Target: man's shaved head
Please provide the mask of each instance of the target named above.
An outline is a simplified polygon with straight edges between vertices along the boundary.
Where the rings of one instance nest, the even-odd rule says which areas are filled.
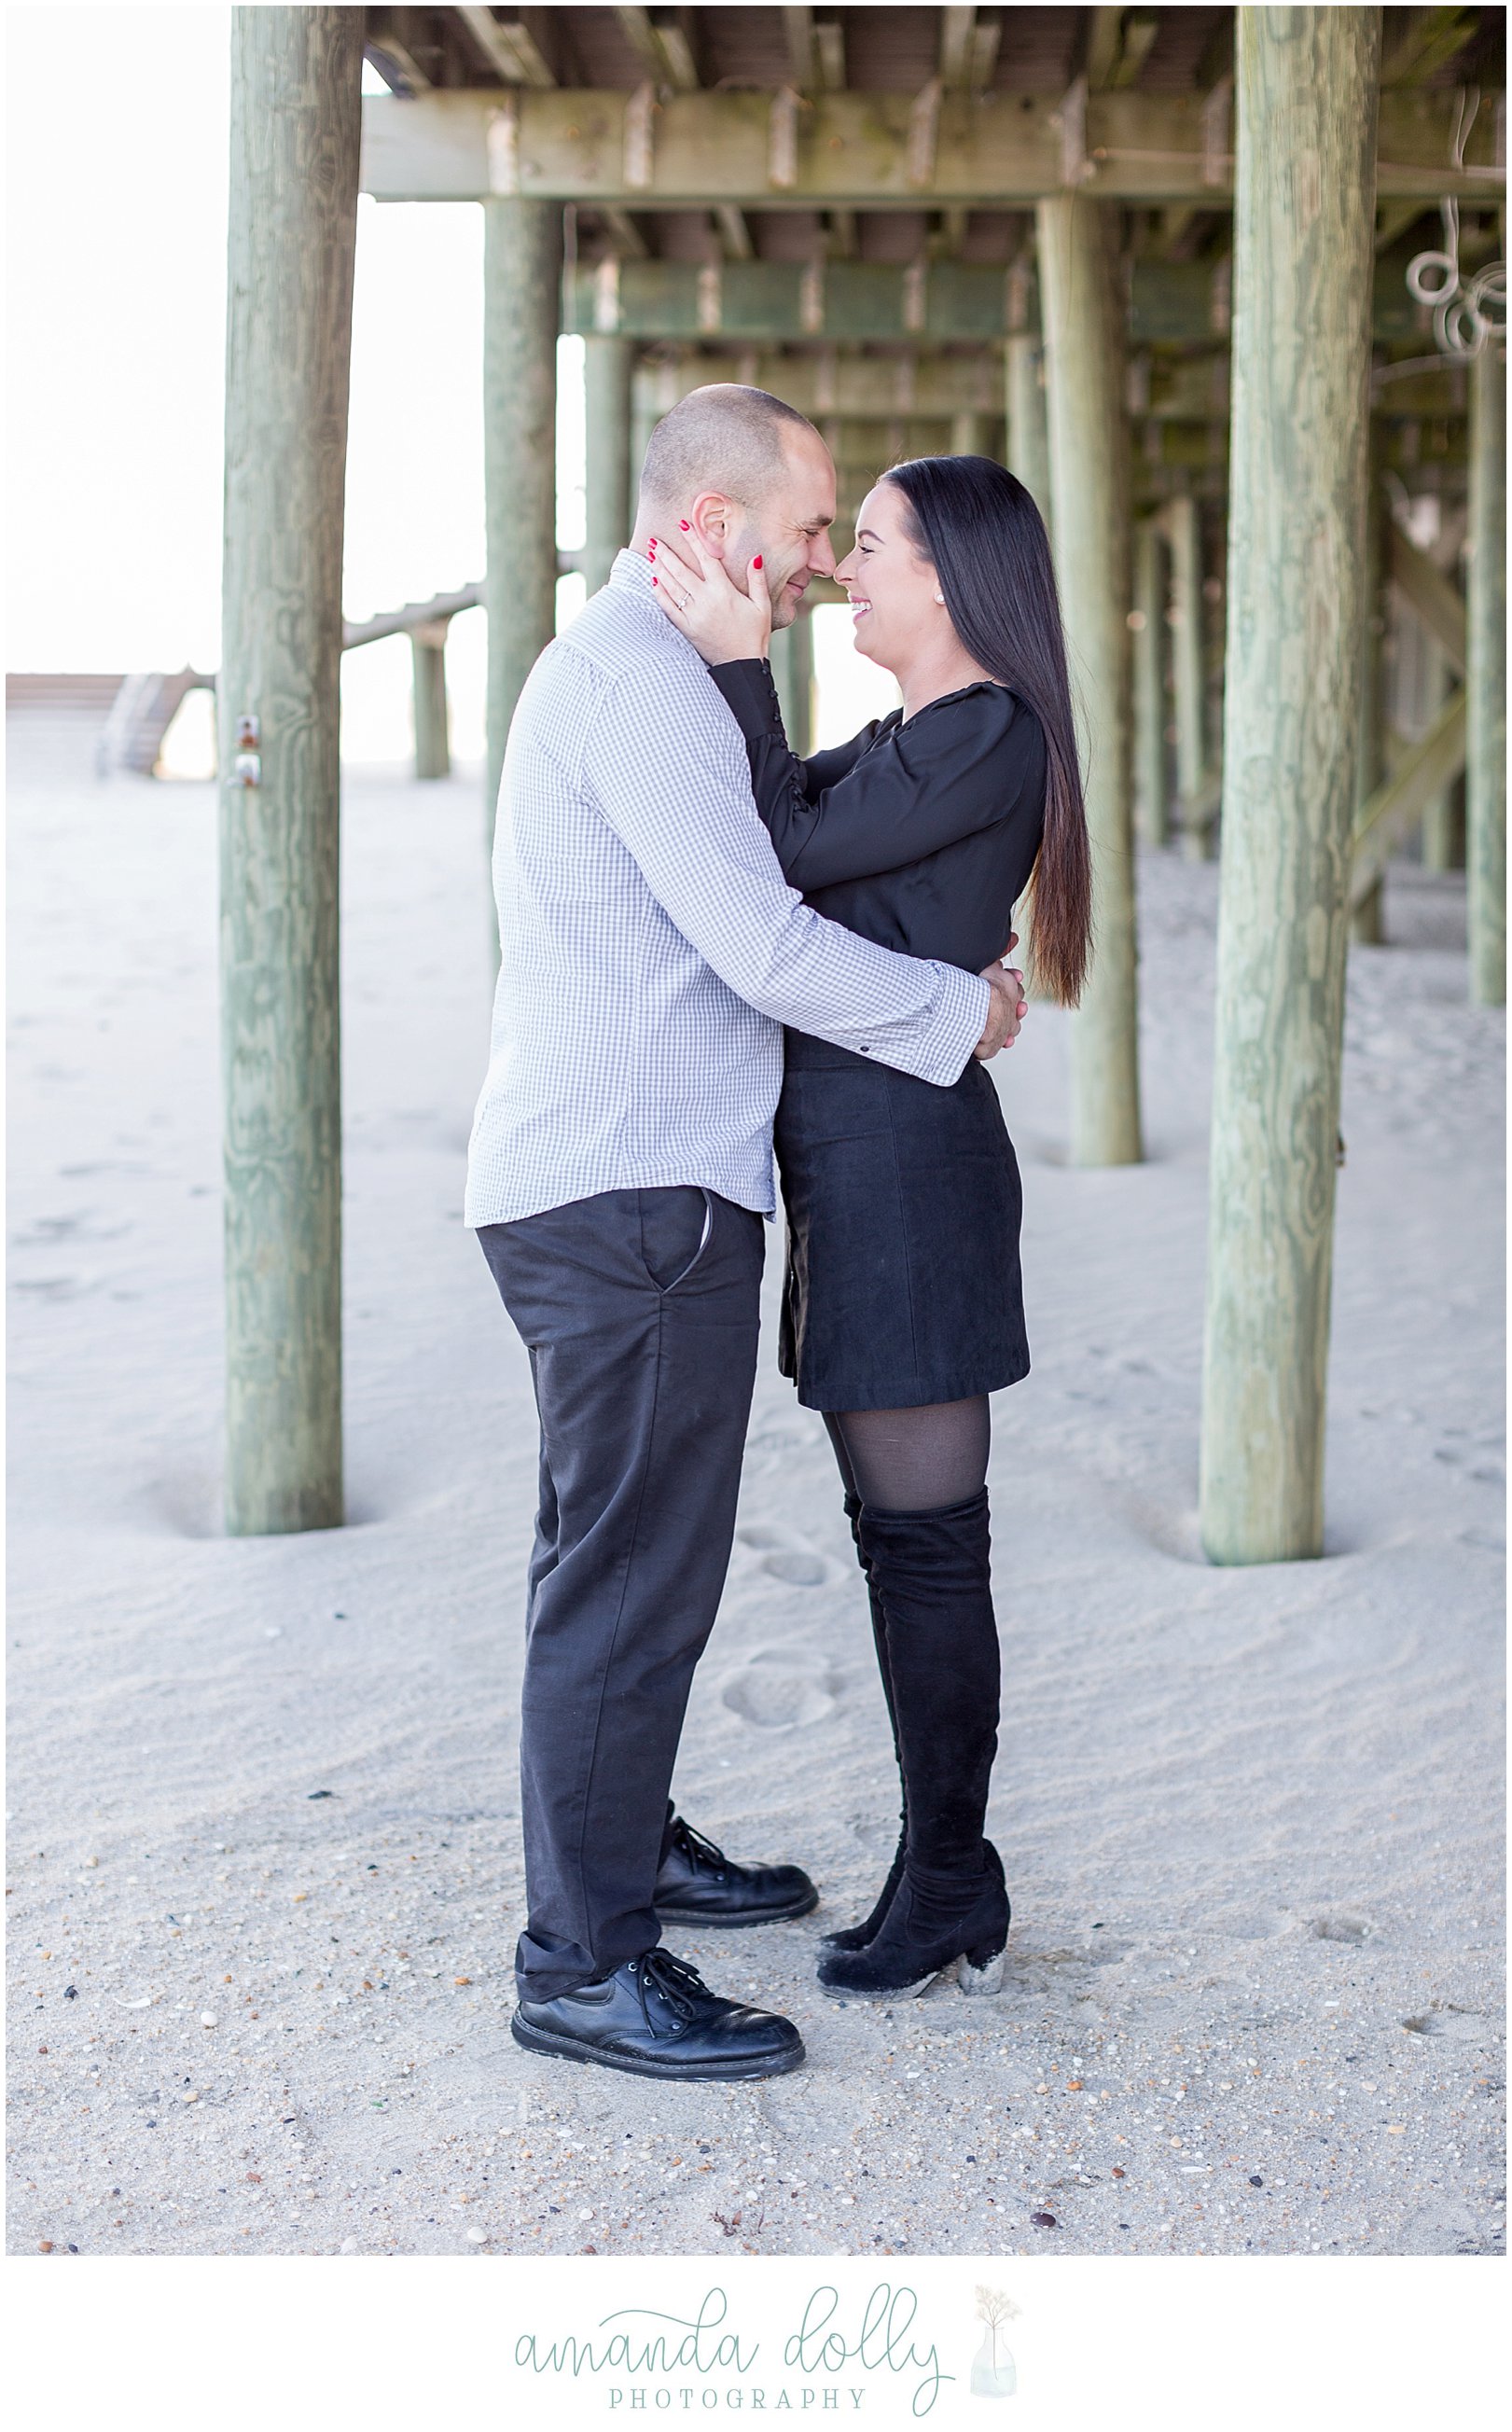
[[[758,506],[781,478],[785,468],[784,437],[796,431],[816,434],[808,419],[775,396],[751,386],[721,382],[699,387],[682,398],[655,427],[646,452],[641,478],[642,501],[658,507],[681,509],[698,492],[718,491],[749,506]]]
[[[751,386],[710,384],[690,393],[657,424],[647,450],[631,549],[645,555],[653,539],[675,546],[680,525],[697,534],[699,544],[743,583],[755,558],[771,599],[774,629],[792,623],[811,580],[833,574],[834,559],[828,534],[836,508],[834,467],[821,435],[806,418],[777,397]]]

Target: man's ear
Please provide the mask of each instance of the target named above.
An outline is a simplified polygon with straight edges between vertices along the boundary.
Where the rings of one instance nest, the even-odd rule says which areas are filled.
[[[725,494],[716,492],[699,493],[689,509],[689,520],[706,549],[714,557],[723,559],[735,513],[734,502]]]

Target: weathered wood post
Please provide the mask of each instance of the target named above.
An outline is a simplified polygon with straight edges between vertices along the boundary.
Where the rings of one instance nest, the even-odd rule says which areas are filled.
[[[235,1536],[335,1527],[343,1521],[339,924],[339,710],[344,471],[361,122],[362,13],[344,7],[246,7],[232,10],[222,674],[218,686],[227,1365],[226,1528]]]
[[[810,612],[801,612],[788,627],[774,631],[771,639],[770,666],[791,750],[802,757],[811,751],[812,694],[814,668],[813,631]]]
[[[1355,785],[1355,812],[1364,807],[1386,774],[1386,574],[1389,505],[1380,472],[1379,432],[1372,432],[1369,467],[1361,611],[1361,697]],[[1351,916],[1351,937],[1356,943],[1378,944],[1384,942],[1384,877],[1379,875]]]
[[[1200,510],[1194,495],[1183,491],[1170,499],[1167,513],[1171,557],[1171,603],[1169,615],[1176,735],[1177,789],[1181,809],[1184,857],[1201,860],[1212,857],[1216,822],[1202,816],[1202,799],[1207,770],[1201,538]]]
[[[448,706],[445,681],[445,653],[449,619],[436,618],[411,630],[413,684],[413,713],[416,779],[428,781],[446,777],[450,771]]]
[[[1202,1544],[1213,1562],[1241,1564],[1319,1555],[1322,1549],[1324,1420],[1347,920],[1359,718],[1380,11],[1374,8],[1245,6],[1236,12],[1237,123],[1226,723],[1201,1495]]]
[[[1494,334],[1471,364],[1468,616],[1467,852],[1470,996],[1475,1004],[1503,1005],[1505,996],[1505,355]]]
[[[1022,330],[1012,333],[1005,342],[1005,399],[1008,467],[1030,491],[1049,528],[1050,520],[1050,484],[1046,397],[1043,380],[1043,346],[1038,331]]]
[[[634,348],[631,341],[616,336],[591,333],[585,338],[586,536],[583,568],[590,596],[607,582],[615,554],[628,544],[633,522],[631,492],[631,394]]]
[[[1133,607],[1133,660],[1135,664],[1135,816],[1144,844],[1164,844],[1170,832],[1165,765],[1165,538],[1154,515],[1146,515],[1135,527],[1135,603]]]
[[[951,415],[950,453],[964,455],[986,454],[986,417],[980,413],[968,410],[959,410]]]
[[[1135,798],[1138,833],[1147,846],[1165,846],[1168,836],[1165,696],[1165,621],[1164,543],[1157,518],[1147,516],[1134,529],[1134,663],[1135,752]]]
[[[1114,228],[1101,206],[1067,194],[1045,199],[1037,207],[1040,289],[1045,323],[1052,540],[1086,754],[1086,808],[1093,847],[1095,952],[1089,983],[1072,1021],[1071,1160],[1087,1166],[1134,1163],[1142,1157],[1138,1083],[1136,962],[1131,780],[1131,595],[1128,434],[1124,408],[1122,353],[1113,276]]]
[[[506,740],[514,707],[530,667],[554,633],[556,587],[556,351],[560,309],[562,207],[509,195],[485,199],[484,444],[488,646],[486,818],[490,846]]]

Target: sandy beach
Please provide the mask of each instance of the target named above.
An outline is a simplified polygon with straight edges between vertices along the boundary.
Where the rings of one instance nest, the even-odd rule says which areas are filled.
[[[1067,1168],[1064,1018],[1042,1006],[995,1067],[1024,1172],[1032,1378],[995,1402],[994,1543],[1006,1696],[991,1821],[1016,1911],[1001,1995],[840,2006],[814,1984],[815,1935],[867,1906],[896,1832],[896,1790],[860,1585],[820,1426],[777,1375],[768,1326],[728,1593],[695,1693],[676,1787],[685,1814],[737,1856],[799,1860],[822,1886],[815,1917],[753,1933],[671,1937],[720,1989],[787,2010],[808,2040],[807,2069],[763,2086],[675,2087],[532,2058],[508,2035],[522,1893],[514,1748],[535,1442],[527,1367],[461,1215],[464,1143],[486,1048],[489,932],[478,782],[349,769],[344,824],[348,1528],[240,1543],[218,1535],[221,1379],[213,788],[92,777],[76,735],[17,720],[11,774],[10,2250],[62,2255],[941,2253],[1483,2255],[1502,2250],[1502,1017],[1466,1005],[1463,880],[1393,868],[1386,946],[1352,953],[1334,1313],[1326,1559],[1220,1573],[1199,1554],[1196,1489],[1216,868],[1147,855],[1139,870],[1148,1163],[1116,1172]],[[613,1005],[585,1009],[584,1055],[613,1057]]]

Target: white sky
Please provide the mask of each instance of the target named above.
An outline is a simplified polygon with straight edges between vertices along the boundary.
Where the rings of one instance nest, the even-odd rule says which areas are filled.
[[[229,9],[212,5],[88,7],[55,4],[7,8],[9,271],[8,667],[13,669],[130,669],[218,665]],[[345,609],[353,618],[479,579],[484,567],[481,414],[481,213],[475,205],[376,206],[360,204],[346,512]],[[402,637],[348,654],[344,667],[344,746],[362,758],[401,757],[410,746],[409,647]],[[846,612],[828,610],[815,629],[824,739],[848,733],[897,697],[886,678],[851,656]],[[455,620],[447,650],[455,752],[480,755],[484,629],[479,612]],[[580,350],[563,342],[561,545],[581,543]],[[57,93],[59,58],[67,59],[67,122],[35,96]],[[581,594],[564,584],[564,613]]]

